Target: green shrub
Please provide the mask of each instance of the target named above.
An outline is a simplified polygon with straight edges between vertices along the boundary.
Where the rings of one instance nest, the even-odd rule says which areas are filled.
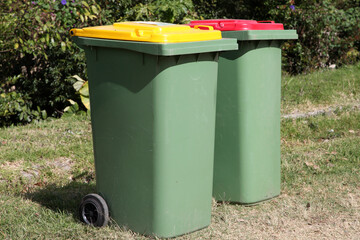
[[[20,93],[16,92],[15,86],[12,86],[9,90],[5,92],[1,87],[0,92],[2,92],[0,95],[0,126],[7,126],[11,125],[15,123],[24,123],[22,124],[28,123],[34,120],[47,119],[47,114],[45,110],[40,110],[39,106],[36,110],[32,109],[33,105],[32,100],[25,96]],[[8,79],[8,82],[15,82],[18,76]]]
[[[360,34],[358,30],[360,29],[359,21],[355,19],[360,19],[360,9],[359,5],[360,1],[339,1],[335,2],[327,0],[322,1],[310,0],[300,1],[299,5],[294,5],[294,1],[289,1],[285,4],[275,6],[273,0],[272,8],[269,12],[269,16],[278,22],[283,22],[286,29],[296,29],[299,35],[299,40],[288,42],[284,45],[285,59],[286,70],[293,73],[300,73],[327,67],[333,64],[339,65],[353,63],[358,60],[358,50],[355,39],[359,38]],[[340,5],[346,2],[347,7]]]
[[[119,19],[121,21],[125,20],[140,21],[158,21],[170,23],[186,23],[197,17],[194,11],[193,4],[191,0],[176,0],[172,1],[164,0],[151,0],[149,1],[142,1],[137,4],[131,8],[128,8],[125,12],[124,16]]]
[[[106,9],[107,15],[106,19],[108,20],[107,24],[111,24],[116,21],[120,21],[128,10],[133,8],[136,5],[141,2],[145,2],[142,0],[97,0],[97,2],[100,6],[102,9]]]
[[[272,8],[268,7],[270,1],[258,0],[211,0],[193,0],[195,10],[201,19],[218,19],[216,18],[246,19],[267,20],[268,11]],[[282,2],[280,1],[276,1],[277,3]]]
[[[67,99],[76,97],[72,84],[75,80],[69,76],[76,74],[85,74],[84,54],[72,43],[68,32],[71,28],[102,24],[103,18],[107,16],[106,11],[102,11],[95,0],[80,1],[68,0],[50,0],[27,1],[9,0],[1,3],[3,11],[1,16],[0,27],[4,33],[0,41],[2,52],[0,56],[0,80],[3,86],[0,93],[8,94],[11,87],[15,89],[11,95],[15,94],[26,100],[24,104],[30,109],[36,110],[38,108],[45,110],[52,116],[61,116],[61,111],[67,104]],[[17,76],[15,81],[9,82],[12,76]]]

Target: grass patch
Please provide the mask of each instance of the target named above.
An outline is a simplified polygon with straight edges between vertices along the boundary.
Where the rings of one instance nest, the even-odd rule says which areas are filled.
[[[284,76],[282,80],[282,113],[284,114],[299,111],[310,111],[325,108],[331,105],[350,105],[359,104],[360,96],[360,63],[350,66],[345,66],[339,69],[333,70],[324,70],[315,72],[310,74],[294,76]]]
[[[314,117],[291,119],[283,119],[281,122],[282,125],[281,132],[282,137],[288,141],[304,141],[308,140],[315,141],[324,141],[337,138],[345,137],[349,137],[360,136],[360,111],[348,109],[348,110],[335,111],[335,114],[323,114],[319,116]]]
[[[2,206],[0,210],[0,239],[99,239],[108,238],[119,239],[144,238],[120,228],[116,224],[112,224],[108,227],[100,229],[84,226],[78,219],[78,207],[82,197],[87,194],[95,191],[95,178],[90,119],[86,117],[76,116],[68,116],[61,119],[53,119],[24,126],[0,129],[0,202]]]
[[[350,193],[359,190],[360,174],[360,111],[344,111],[330,116],[325,115],[303,119],[286,120],[282,120],[282,177],[283,191],[287,194],[294,195],[303,195],[304,191],[306,192],[304,200],[307,201],[313,200],[329,207],[333,204],[332,211],[336,210],[335,206],[339,207],[338,211],[354,211],[353,208],[342,207],[338,200]]]
[[[0,194],[0,202],[2,207],[0,211],[0,238],[3,239],[102,239],[106,238],[119,239],[128,239],[133,238],[133,233],[125,231],[113,225],[110,227],[98,229],[84,226],[76,222],[71,214],[66,211],[58,210],[53,210],[31,200],[18,196],[12,196]]]
[[[275,199],[250,207],[238,205],[213,202],[212,224],[206,229],[182,236],[176,239],[313,239],[317,238],[330,239],[357,239],[360,233],[360,112],[357,108],[343,107],[332,112],[310,117],[281,120],[282,181],[282,194]],[[24,126],[4,128],[0,129],[0,217],[0,239],[148,239],[140,235],[119,227],[113,222],[106,228],[93,228],[82,225],[78,219],[78,204],[84,195],[95,191],[95,176],[90,119],[84,116],[66,116],[61,119],[52,119]],[[359,91],[359,65],[336,70],[311,74],[309,81],[315,81],[312,85],[304,80],[309,76],[297,76],[283,87],[283,112],[293,108],[299,110],[320,105],[337,104],[341,97],[347,103],[357,99]],[[317,96],[311,86],[318,84],[327,93]],[[355,93],[349,88],[356,82]],[[353,93],[347,98],[343,96]]]

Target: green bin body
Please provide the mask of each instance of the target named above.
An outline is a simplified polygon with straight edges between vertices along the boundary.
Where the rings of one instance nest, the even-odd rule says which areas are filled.
[[[281,41],[288,39],[297,39],[296,30],[249,30],[247,31],[223,31],[222,36],[226,38],[236,38],[239,46],[238,50],[220,53],[219,61],[217,101],[214,170],[213,195],[217,201],[227,201],[245,204],[254,204],[278,196],[280,192],[280,112],[281,90]]]
[[[297,39],[296,30],[284,30],[283,24],[272,21],[264,21],[233,19],[212,19],[208,20],[191,21],[190,26],[200,25],[202,29],[206,25],[222,31],[222,36],[226,38],[236,38],[239,46],[238,50],[221,53],[219,60],[215,147],[213,194],[216,200],[235,202],[243,204],[252,204],[272,198],[280,194],[280,111],[281,89],[281,41],[291,39]]]
[[[109,207],[110,215],[120,226],[125,226],[138,233],[163,237],[172,237],[204,228],[210,224],[213,171],[213,153],[214,147],[218,58],[219,51],[237,49],[236,40],[231,39],[166,44],[77,37],[73,40],[86,51],[91,107],[91,115],[95,161],[97,191],[106,201]]]

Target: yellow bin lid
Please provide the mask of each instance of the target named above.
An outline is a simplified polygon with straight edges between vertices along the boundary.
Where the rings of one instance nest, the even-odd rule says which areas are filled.
[[[199,41],[216,40],[221,39],[221,32],[217,30],[213,30],[213,27],[209,26],[200,26],[203,28],[205,27],[209,30],[201,30],[197,28],[201,25],[192,28],[186,25],[180,25],[156,22],[119,22],[112,25],[99,26],[93,27],[88,27],[80,29],[70,29],[70,35],[74,36],[96,38],[124,40],[148,42],[167,43],[171,43],[188,42]]]

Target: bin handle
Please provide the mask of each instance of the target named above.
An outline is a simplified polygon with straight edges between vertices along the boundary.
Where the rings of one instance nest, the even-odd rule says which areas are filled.
[[[275,22],[271,20],[265,20],[263,21],[257,21],[257,23],[269,23],[274,24]]]
[[[195,25],[194,28],[195,29],[207,28],[207,30],[213,30],[215,29],[211,26],[203,25]]]
[[[131,36],[134,38],[145,39],[151,38],[151,31],[147,31],[142,29],[135,29],[135,31],[133,32],[131,32]]]
[[[71,36],[78,36],[76,35],[83,32],[83,29],[72,29],[69,31]]]

